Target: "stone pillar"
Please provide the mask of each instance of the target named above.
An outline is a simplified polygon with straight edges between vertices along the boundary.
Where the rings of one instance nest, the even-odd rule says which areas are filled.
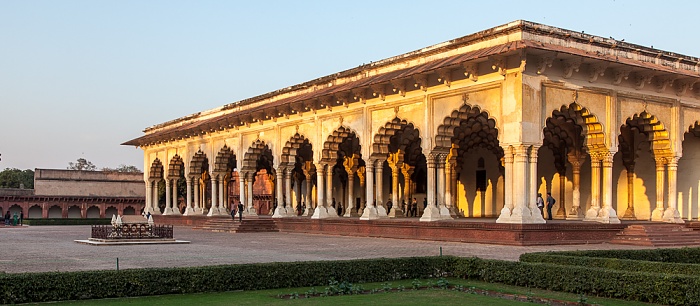
[[[451,171],[450,174],[450,181],[452,198],[450,202],[451,207],[449,207],[451,214],[454,213],[454,217],[464,217],[462,213],[458,209],[458,192],[457,188],[458,184],[457,183],[458,179],[456,163],[456,157],[454,161],[450,166]],[[423,205],[418,205],[421,206]]]
[[[376,206],[378,218],[384,218],[388,217],[386,208],[384,203],[383,196],[383,162],[385,161],[380,159],[375,161],[376,179],[376,203],[375,208]]]
[[[355,200],[354,191],[354,186],[355,174],[358,168],[357,155],[353,155],[350,157],[345,157],[344,166],[348,176],[347,185],[347,195],[346,204],[344,208],[343,215],[345,217],[359,217],[356,211],[353,211],[354,207]]]
[[[528,191],[527,190],[528,197],[529,209],[531,212],[532,219],[531,223],[546,223],[545,219],[537,206],[536,202],[538,190],[538,186],[539,178],[537,172],[538,150],[538,146],[533,145],[530,149],[528,163],[529,161],[529,167],[528,174],[529,178]]]
[[[530,202],[529,197],[530,193],[528,190],[528,186],[530,185],[528,173],[528,146],[522,145],[518,145],[515,149],[514,160],[512,168],[513,172],[511,183],[513,192],[513,206],[510,218],[505,219],[499,218],[496,222],[513,223],[529,223],[533,222],[533,213],[528,206]],[[539,215],[539,210],[535,213]]]
[[[591,206],[586,212],[585,216],[584,221],[597,221],[598,213],[600,209],[600,179],[601,175],[600,172],[600,168],[601,158],[599,153],[590,153],[591,163]]]
[[[245,214],[246,207],[247,207],[246,186],[246,178],[245,180],[246,174],[247,173],[239,172],[239,201],[243,208]]]
[[[165,179],[165,197],[166,195],[165,202],[165,208],[163,214],[164,215],[169,215],[173,213],[172,209],[171,190],[171,183],[170,179]]]
[[[453,219],[448,208],[447,209],[446,200],[447,196],[446,191],[447,190],[446,183],[446,173],[445,169],[447,160],[447,154],[438,154],[437,159],[436,165],[437,173],[437,202],[440,213],[440,218],[446,220]]]
[[[379,217],[377,209],[374,203],[374,161],[369,159],[366,163],[365,171],[366,177],[366,204],[361,217],[360,216],[360,220],[371,220],[378,219]]]
[[[360,202],[359,206],[355,208],[356,210],[356,214],[360,217],[363,212],[366,205],[366,179],[367,181],[366,174],[366,166],[362,166],[357,169],[357,175],[359,180],[360,186]]]
[[[288,166],[285,170],[284,175],[284,189],[286,192],[285,198],[285,202],[286,216],[287,216],[291,217],[296,215],[295,214],[294,208],[292,205],[292,194],[291,179],[293,172],[293,168],[289,167]]]
[[[152,193],[153,186],[152,188],[153,183],[150,181],[146,181],[145,183],[146,187],[145,200],[144,214],[146,214],[153,211],[152,204],[152,199],[153,191]]]
[[[626,167],[627,173],[627,185],[628,205],[623,217],[620,219],[625,220],[636,220],[636,217],[634,209],[634,165],[630,165]]]
[[[667,159],[668,181],[668,208],[664,212],[663,221],[671,223],[684,223],[677,208],[677,175],[678,157],[670,157]]]
[[[180,209],[178,206],[178,190],[177,185],[178,179],[173,179],[172,196],[172,201],[173,205],[171,206],[173,215],[181,215]]]
[[[436,157],[434,153],[430,153],[426,158],[427,168],[427,206],[424,211],[420,221],[430,222],[431,221],[437,221],[441,220],[440,215],[440,211],[435,202],[435,194],[436,190],[435,185],[435,179]]]
[[[606,223],[619,224],[620,222],[615,211],[612,206],[612,177],[613,157],[613,153],[609,152],[602,155],[603,179],[603,191],[602,189],[603,197],[602,207],[599,212],[598,217],[598,222]]]
[[[218,205],[220,215],[228,215],[230,211],[227,208],[226,203],[225,190],[226,192],[224,181],[225,183],[225,178],[226,176],[222,174],[220,179],[219,182],[219,189],[218,187],[219,195],[219,207]]]
[[[327,168],[326,175],[326,205],[327,213],[329,217],[338,217],[337,209],[331,205],[333,197],[333,191],[332,187],[333,183],[333,165],[329,164]]]
[[[513,199],[513,173],[514,155],[509,148],[504,148],[504,205],[496,222],[499,223],[509,223],[514,208]]]
[[[277,206],[274,213],[272,217],[275,218],[279,218],[286,217],[287,213],[286,208],[284,204],[284,194],[283,189],[285,177],[284,176],[285,169],[281,166],[276,169],[276,192]]]
[[[581,213],[580,202],[580,169],[583,162],[585,158],[579,158],[575,156],[570,156],[569,161],[572,165],[572,205],[571,209],[566,217],[566,220],[582,220],[583,218]]]
[[[298,216],[298,209],[300,208],[301,202],[301,181],[297,176],[293,175],[292,174],[293,186],[293,191],[291,205],[293,213],[294,216]]]
[[[556,213],[555,212],[553,218],[556,219],[565,219],[566,217],[566,171],[563,172],[565,173],[559,173],[559,180],[560,178],[559,185],[559,196],[558,203],[559,201],[559,206]]]
[[[195,214],[195,211],[192,206],[192,180],[189,176],[186,179],[186,202],[187,206],[184,215],[191,215]]]
[[[159,206],[158,187],[158,181],[154,181],[154,187],[152,191],[152,199],[153,209],[151,212],[152,215],[160,215],[161,213]]]
[[[218,176],[214,175],[213,174],[210,180],[212,194],[211,201],[211,206],[208,212],[207,216],[212,216],[219,215],[218,204]]]
[[[313,213],[313,206],[311,193],[312,189],[312,175],[310,166],[311,164],[310,162],[306,162],[308,169],[306,168],[304,169],[304,173],[306,182],[305,205],[306,205],[305,209],[303,213],[304,216],[311,216]]]
[[[248,191],[247,197],[248,195],[248,199],[247,205],[248,203],[247,215],[252,216],[257,216],[257,214],[256,210],[254,206],[253,197],[254,199],[253,184],[253,178],[256,173],[254,171],[253,173],[249,173],[246,177],[246,183]]]
[[[320,163],[316,165],[317,182],[317,204],[311,219],[324,219],[330,217],[327,210],[327,206],[326,200],[324,196],[325,191],[324,184],[325,176],[326,174],[325,165]]]
[[[662,157],[655,158],[656,162],[656,208],[652,212],[651,221],[663,221],[664,205],[664,189],[665,169],[666,159]]]

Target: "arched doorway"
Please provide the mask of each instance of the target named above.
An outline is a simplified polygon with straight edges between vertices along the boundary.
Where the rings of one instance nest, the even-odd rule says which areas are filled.
[[[273,156],[272,151],[266,143],[258,139],[249,148],[244,158],[242,172],[245,176],[244,186],[247,186],[246,195],[247,214],[269,214],[272,207],[272,201],[274,189],[273,185],[274,181]]]
[[[323,161],[330,166],[330,179],[327,189],[327,196],[331,198],[331,207],[327,209],[331,217],[334,212],[340,216],[349,217],[359,217],[357,203],[361,203],[365,193],[361,192],[360,197],[357,196],[357,189],[358,172],[364,173],[365,163],[362,158],[360,141],[355,132],[343,126],[341,126],[329,136],[327,141],[324,144],[324,148],[322,152]]]

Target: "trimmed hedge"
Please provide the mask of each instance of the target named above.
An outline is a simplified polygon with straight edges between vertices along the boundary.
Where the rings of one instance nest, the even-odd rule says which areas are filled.
[[[648,261],[660,262],[683,263],[700,263],[700,248],[689,248],[666,249],[627,250],[602,250],[580,251],[563,251],[559,252],[531,253],[532,254],[552,254],[568,256],[585,257],[594,257],[611,258]]]
[[[44,218],[37,219],[25,219],[23,220],[23,224],[28,225],[107,225],[111,224],[111,218],[59,218],[43,219]]]
[[[253,290],[327,285],[330,280],[354,282],[378,282],[405,279],[439,277],[448,275],[454,265],[456,257],[444,256],[438,257],[351,260],[347,261],[331,261],[253,264],[179,268],[139,269],[115,271],[100,271],[29,273],[0,275],[0,302],[4,304],[89,299],[203,292],[217,292],[237,290]]]
[[[456,263],[453,272],[453,276],[518,286],[539,288],[543,289],[637,301],[673,305],[700,305],[700,277],[685,275],[674,275],[658,273],[648,273],[612,270],[575,266],[566,266],[550,264],[500,261],[475,258],[459,258]]]
[[[530,253],[520,255],[520,262],[529,262],[546,263],[560,265],[566,265],[590,267],[638,272],[662,273],[673,274],[700,275],[700,264],[694,264],[662,262],[612,258],[590,257],[583,257],[560,255],[556,253]]]

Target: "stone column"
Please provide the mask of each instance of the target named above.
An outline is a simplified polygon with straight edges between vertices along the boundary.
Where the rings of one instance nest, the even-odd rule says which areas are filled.
[[[349,217],[353,216],[352,211],[352,210],[354,206],[354,184],[355,174],[353,170],[347,171],[347,168],[346,170],[348,175],[347,186],[347,195],[346,204],[344,208],[343,215],[345,217]]]
[[[152,191],[152,197],[153,211],[151,211],[152,216],[153,215],[160,215],[161,213],[159,206],[158,187],[158,181],[154,181],[154,187]]]
[[[559,187],[560,185],[559,192],[559,196],[558,203],[559,201],[559,206],[556,213],[555,212],[553,218],[556,219],[565,219],[566,217],[566,171],[563,172],[565,173],[559,173],[559,180],[560,178]]]
[[[513,171],[514,155],[509,148],[504,148],[504,153],[504,205],[496,222],[499,223],[509,223],[511,218],[512,212],[514,208],[513,199]]]
[[[172,197],[172,201],[173,205],[171,206],[173,215],[181,215],[180,209],[178,206],[178,190],[177,185],[178,179],[173,179],[173,183],[172,192],[173,196]]]
[[[386,208],[383,199],[383,163],[384,161],[380,159],[375,161],[376,177],[376,204],[377,214],[379,218],[384,218],[388,217]]]
[[[192,206],[192,179],[188,176],[186,179],[186,198],[187,196],[186,201],[187,206],[184,215],[191,215],[195,214],[195,211]]]
[[[458,179],[456,163],[456,157],[454,161],[450,166],[450,177],[451,193],[452,197],[450,201],[450,205],[449,207],[451,215],[454,213],[454,217],[464,217],[458,209],[458,194],[457,185],[458,187],[457,181]]]
[[[615,211],[612,206],[612,177],[613,157],[613,153],[608,152],[602,155],[603,179],[603,200],[602,207],[600,211],[598,216],[599,222],[606,223],[619,224],[620,222]]]
[[[325,195],[326,201],[326,206],[327,212],[329,217],[338,217],[337,209],[331,205],[333,197],[333,191],[332,187],[333,183],[333,165],[329,164],[327,168],[326,175],[326,197]]]
[[[285,169],[281,166],[276,169],[276,192],[277,206],[274,213],[272,217],[275,218],[281,218],[287,216],[287,212],[284,203],[284,199],[283,184],[285,179],[284,174]]]
[[[400,151],[389,155],[387,160],[388,164],[392,171],[392,196],[391,200],[392,204],[391,210],[388,211],[388,216],[394,218],[403,217],[403,208],[400,202],[399,191],[399,172],[403,164],[403,155]]]
[[[311,164],[310,162],[306,162],[306,167],[304,168],[304,172],[306,183],[306,187],[305,202],[306,208],[304,212],[303,213],[304,216],[311,216],[313,213],[313,206],[311,194],[312,186],[311,180],[312,182]]]
[[[664,205],[664,189],[665,169],[666,159],[662,157],[655,158],[656,164],[656,208],[652,212],[651,221],[663,221]]]
[[[146,181],[145,183],[146,187],[145,200],[144,214],[146,214],[153,211],[152,204],[152,199],[153,191],[152,193],[153,186],[152,188],[153,183],[150,181]]]
[[[374,161],[369,159],[366,163],[365,171],[366,177],[366,204],[361,217],[360,216],[360,220],[373,220],[379,218],[377,209],[374,204]]]
[[[298,209],[300,208],[301,202],[301,181],[297,176],[293,175],[292,174],[293,186],[293,192],[294,190],[292,197],[291,205],[293,213],[294,216],[298,216]]]
[[[447,196],[446,191],[447,190],[446,183],[446,174],[445,169],[447,160],[447,154],[439,154],[437,157],[436,167],[437,169],[437,195],[438,207],[440,211],[440,218],[446,220],[453,219],[448,208],[447,209],[446,200]]]
[[[318,163],[320,164],[316,164],[317,184],[317,204],[311,219],[322,219],[330,217],[327,210],[327,204],[324,195],[325,192],[324,183],[326,173],[325,166],[326,165]]]
[[[239,172],[239,201],[243,208],[245,214],[246,207],[247,207],[246,186],[246,180],[245,178],[247,174],[242,172]]]
[[[583,162],[585,158],[579,158],[575,156],[570,156],[569,161],[572,165],[572,205],[571,209],[566,217],[567,220],[582,220],[583,218],[581,214],[580,203],[580,169]]]
[[[207,216],[214,216],[219,214],[218,205],[218,176],[214,175],[212,175],[210,181],[212,194],[211,199],[211,206],[208,212]]]
[[[360,186],[360,205],[354,209],[356,209],[356,214],[360,217],[363,212],[366,205],[366,179],[367,181],[366,174],[366,166],[361,166],[363,167],[358,167],[357,172],[356,172],[359,180]]]
[[[170,179],[165,179],[165,197],[166,195],[165,202],[165,208],[163,214],[164,215],[168,215],[172,214],[171,190],[171,183]]]
[[[225,183],[225,178],[226,176],[222,174],[221,177],[219,181],[219,189],[218,187],[219,193],[219,207],[218,205],[220,215],[228,215],[230,211],[227,208],[226,203],[225,190],[226,192],[224,181]]]
[[[670,157],[667,159],[668,181],[668,208],[664,212],[663,221],[671,223],[684,223],[677,208],[677,175],[678,157]]]
[[[195,214],[199,215],[203,214],[202,207],[200,206],[201,200],[200,195],[201,187],[199,174],[195,179],[193,183],[194,185],[194,206]]]
[[[284,189],[286,192],[285,198],[285,202],[286,216],[287,216],[291,217],[295,215],[294,206],[293,208],[292,201],[292,194],[291,179],[293,172],[293,168],[289,167],[288,166],[285,170],[284,175]]]
[[[530,193],[527,188],[530,184],[528,175],[528,147],[524,145],[518,145],[515,149],[513,168],[513,173],[511,182],[513,193],[513,208],[509,219],[504,219],[499,222],[514,223],[531,223],[533,219],[533,214],[528,205],[530,202],[528,199]],[[502,219],[499,217],[498,222]],[[539,214],[539,209],[536,213]]]
[[[440,221],[440,209],[436,206],[435,197],[436,188],[435,187],[435,179],[436,157],[434,153],[430,153],[426,158],[427,168],[427,206],[424,211],[420,221],[430,222],[431,221]]]
[[[546,223],[542,214],[537,206],[536,202],[538,190],[538,184],[539,178],[537,172],[538,150],[538,146],[533,145],[530,149],[528,163],[529,161],[529,168],[528,173],[529,179],[528,198],[529,207],[532,217],[532,223]]]
[[[598,215],[600,208],[600,168],[601,158],[599,153],[590,153],[591,161],[591,206],[586,212],[585,216],[584,221],[597,221]]]
[[[625,220],[636,220],[636,216],[634,210],[634,164],[629,165],[625,165],[627,173],[627,191],[628,199],[627,208],[624,214],[620,219]]]
[[[248,191],[248,205],[247,214],[250,216],[257,216],[257,213],[255,208],[253,198],[254,200],[253,183],[253,178],[256,173],[252,172],[254,173],[249,173],[246,177],[246,183]]]

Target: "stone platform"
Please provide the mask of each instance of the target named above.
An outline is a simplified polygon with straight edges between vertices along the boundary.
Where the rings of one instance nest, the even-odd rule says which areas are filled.
[[[106,246],[129,245],[142,245],[165,244],[188,244],[191,242],[189,241],[170,239],[140,239],[136,240],[116,239],[100,239],[90,238],[86,240],[73,240],[76,242],[82,244],[100,246]]]
[[[268,216],[258,216],[254,218],[244,218],[244,224],[249,220],[272,219],[279,232],[368,237],[412,239],[425,240],[526,246],[531,245],[551,245],[594,244],[608,242],[626,227],[626,224],[605,224],[593,222],[556,220],[550,221],[546,224],[510,224],[496,223],[494,218],[465,218],[433,222],[420,222],[418,218],[385,219],[368,221],[350,218],[311,219],[307,217],[297,217],[273,219]],[[213,218],[232,220],[227,216],[217,217],[194,216],[154,216],[155,222],[191,226],[195,228],[206,228],[213,231],[218,231],[211,228]],[[235,232],[225,228],[220,228],[220,232]]]

